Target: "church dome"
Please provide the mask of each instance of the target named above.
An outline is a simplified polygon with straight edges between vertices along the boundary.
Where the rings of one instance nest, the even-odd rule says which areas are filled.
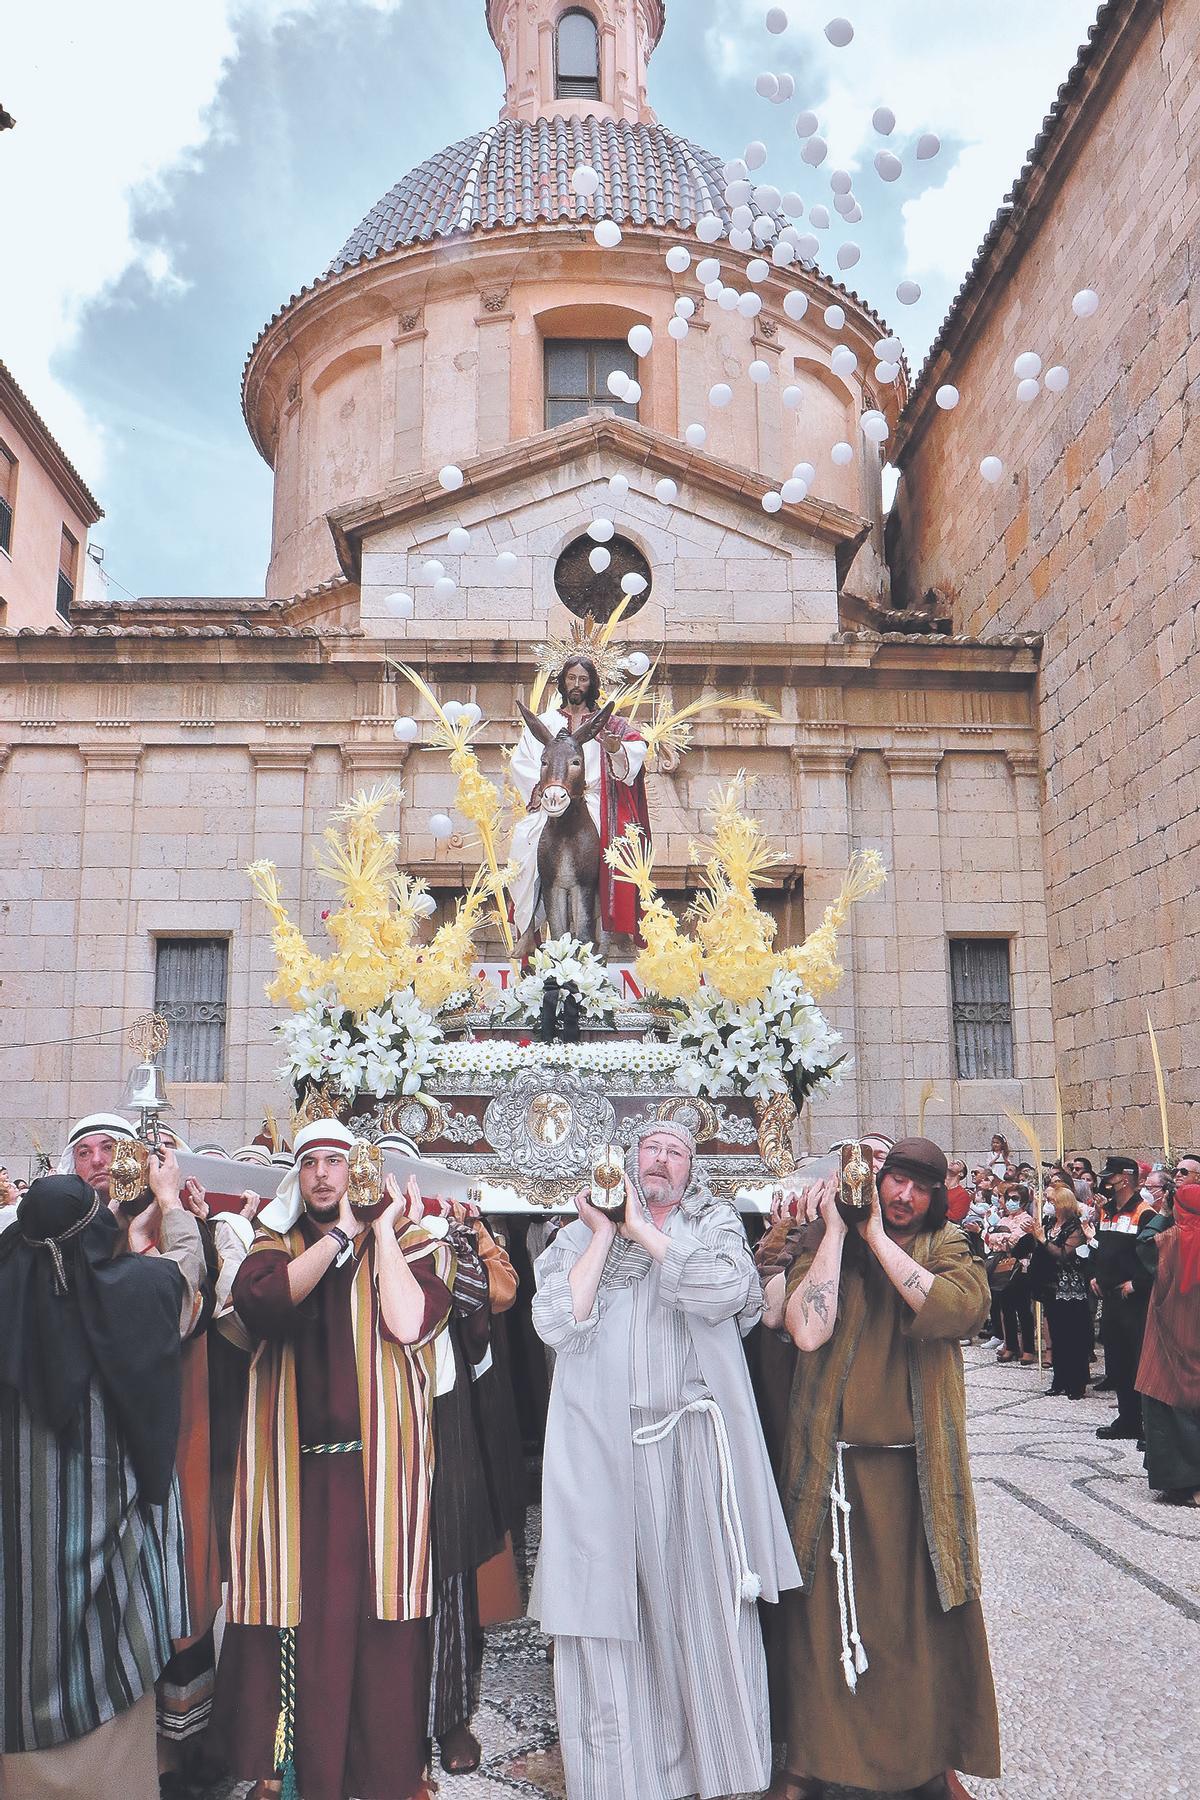
[[[660,125],[589,116],[504,120],[436,154],[404,177],[365,216],[325,273],[331,276],[383,253],[479,230],[563,222],[590,226],[604,216],[629,226],[693,228],[703,214],[717,214],[727,229],[731,220],[719,158]],[[571,174],[580,164],[593,166],[601,180],[597,194],[585,199],[572,192]]]

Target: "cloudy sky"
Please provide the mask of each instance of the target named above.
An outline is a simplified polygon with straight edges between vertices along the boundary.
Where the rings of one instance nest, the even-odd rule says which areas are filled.
[[[500,102],[499,63],[483,22],[483,0],[43,0],[7,14],[0,95],[18,127],[0,136],[0,201],[6,226],[0,273],[0,352],[107,511],[97,532],[111,577],[134,594],[261,593],[269,539],[270,474],[249,443],[237,403],[243,360],[259,329],[285,299],[322,269],[375,200],[418,161],[494,119]],[[663,122],[728,158],[757,137],[770,147],[766,178],[819,200],[826,185],[802,166],[792,120],[802,105],[819,113],[835,164],[851,169],[865,208],[853,285],[892,320],[918,363],[1094,18],[1095,0],[842,0],[791,6],[788,32],[768,36],[758,0],[669,0],[667,32],[651,66],[651,100]],[[891,145],[903,154],[922,130],[940,133],[943,151],[886,188],[873,174],[872,110],[886,103],[899,119]],[[775,107],[755,95],[754,77],[765,69],[795,76],[796,101]],[[856,33],[848,49],[832,50],[821,29],[837,4],[846,5]],[[917,307],[898,307],[893,290],[903,275],[923,285]]]

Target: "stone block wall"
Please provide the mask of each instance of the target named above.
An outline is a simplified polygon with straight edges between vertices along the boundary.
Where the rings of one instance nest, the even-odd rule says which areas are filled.
[[[1196,896],[1200,866],[1200,703],[1195,676],[1200,615],[1200,289],[1200,172],[1193,149],[1200,118],[1200,0],[1118,6],[1006,232],[942,354],[925,373],[901,434],[894,581],[909,604],[934,589],[950,604],[956,630],[981,634],[1032,630],[1046,636],[1039,681],[1042,802],[1055,1046],[1071,1143],[1092,1151],[1121,1146],[1156,1155],[1161,1142],[1145,1017],[1151,1012],[1166,1067],[1176,1145],[1200,1136],[1200,1027],[1196,1022]],[[1071,370],[1066,394],[1016,402],[1013,360],[1027,348]],[[1099,292],[1102,308],[1090,321],[1073,318],[1071,296],[1086,285]],[[945,380],[960,386],[962,403],[950,414],[931,408],[932,389]],[[985,453],[1002,457],[1006,475],[993,489],[975,473]]]

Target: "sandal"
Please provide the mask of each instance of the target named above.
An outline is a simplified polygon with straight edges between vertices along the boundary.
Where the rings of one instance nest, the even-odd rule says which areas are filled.
[[[445,1772],[452,1774],[466,1774],[478,1770],[481,1758],[481,1745],[464,1721],[451,1728],[439,1741],[441,1766]]]
[[[1031,1353],[1022,1353],[1019,1360],[1022,1365],[1027,1366],[1033,1366],[1036,1362],[1036,1356]]]
[[[1015,1354],[1005,1348],[998,1351],[996,1359],[998,1363],[1010,1363],[1016,1360]]]

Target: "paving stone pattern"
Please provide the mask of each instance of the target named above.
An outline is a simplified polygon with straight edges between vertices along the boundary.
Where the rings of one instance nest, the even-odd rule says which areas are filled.
[[[985,1578],[985,1605],[1000,1704],[1004,1774],[998,1783],[968,1780],[965,1785],[977,1800],[1135,1800],[1135,1796],[1200,1798],[1194,1738],[1194,1676],[1200,1619],[1200,1512],[1155,1502],[1132,1443],[1097,1441],[1094,1430],[1113,1414],[1108,1394],[1077,1401],[1043,1397],[1050,1375],[1017,1366],[999,1366],[988,1351],[967,1351],[971,1446]],[[529,1622],[489,1632],[481,1702],[474,1724],[485,1749],[481,1770],[472,1777],[441,1777],[442,1800],[562,1800],[565,1792],[558,1754],[547,1643]],[[210,1800],[241,1800],[250,1790],[243,1784],[215,1789]],[[846,1789],[840,1800],[868,1800]]]

